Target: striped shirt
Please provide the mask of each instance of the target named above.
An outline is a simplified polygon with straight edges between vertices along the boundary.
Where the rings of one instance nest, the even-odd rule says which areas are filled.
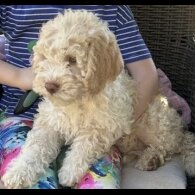
[[[98,17],[108,22],[109,28],[115,35],[117,39],[125,64],[152,57],[151,56],[150,53],[143,40],[133,16],[133,15],[129,7],[125,5],[13,5],[5,6],[0,6],[0,28],[3,32],[9,43],[6,46],[6,61],[18,67],[27,67],[31,66],[29,60],[31,53],[29,52],[28,45],[31,42],[38,39],[39,31],[43,23],[55,17],[59,12],[63,12],[64,10],[69,8],[74,9],[85,9],[97,13]],[[13,111],[19,99],[23,93],[22,91],[16,88],[10,87],[3,85],[4,92],[2,98],[0,102],[0,110],[5,112],[7,116],[14,116]],[[19,116],[28,118],[32,119],[37,107],[38,102],[36,102],[29,110],[24,113],[20,114]]]

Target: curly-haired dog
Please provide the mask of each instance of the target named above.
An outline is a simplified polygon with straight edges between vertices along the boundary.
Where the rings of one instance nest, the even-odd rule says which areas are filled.
[[[67,144],[72,144],[64,160],[58,175],[60,184],[70,186],[79,181],[90,165],[110,150],[111,146],[117,143],[123,153],[127,155],[126,159],[134,156],[138,158],[135,165],[138,168],[142,170],[153,170],[161,165],[175,153],[181,153],[187,169],[190,174],[195,174],[195,155],[194,138],[191,133],[183,131],[181,121],[175,110],[168,107],[166,99],[159,94],[137,124],[133,117],[136,100],[136,89],[135,84],[131,78],[124,70],[123,60],[114,35],[108,28],[107,24],[92,13],[85,11],[74,11],[68,10],[63,14],[59,14],[57,17],[43,25],[37,45],[34,48],[33,69],[36,75],[33,85],[33,90],[41,95],[45,98],[40,104],[38,110],[39,114],[36,115],[33,128],[29,134],[20,154],[19,157],[11,162],[9,167],[2,179],[5,185],[9,188],[21,188],[33,185],[44,172],[49,165],[57,156],[62,145]]]

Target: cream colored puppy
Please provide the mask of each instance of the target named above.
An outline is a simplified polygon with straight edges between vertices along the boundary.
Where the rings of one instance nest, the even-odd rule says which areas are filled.
[[[133,114],[136,101],[136,90],[134,82],[129,75],[125,73],[123,61],[114,35],[108,28],[107,24],[92,13],[85,11],[75,11],[67,10],[64,14],[60,14],[54,19],[44,24],[41,30],[39,40],[34,48],[33,69],[36,75],[33,85],[33,90],[41,95],[45,98],[39,105],[38,113],[35,118],[33,128],[28,135],[26,142],[18,158],[12,161],[2,180],[7,188],[22,188],[32,186],[45,171],[51,162],[55,160],[62,145],[67,144],[71,144],[70,150],[68,151],[58,175],[60,184],[70,186],[78,182],[91,165],[109,151],[111,146],[117,143],[121,150],[127,158],[136,157],[137,160],[135,166],[142,170],[152,170],[161,165],[175,153],[180,153],[185,154],[186,148],[190,150],[193,158],[186,156],[187,161],[195,160],[194,155],[194,151],[192,142],[193,138],[192,134],[187,133],[189,144],[183,144],[186,139],[182,127],[181,121],[175,110],[169,108],[166,99],[159,95],[155,99],[137,125],[134,122]],[[191,172],[195,173],[194,164],[191,168]]]

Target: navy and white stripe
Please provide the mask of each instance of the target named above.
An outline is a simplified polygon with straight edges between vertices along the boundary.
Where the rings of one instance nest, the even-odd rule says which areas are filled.
[[[15,65],[19,67],[26,67],[30,66],[29,58],[31,54],[29,52],[27,47],[30,42],[38,39],[39,29],[41,28],[42,24],[55,17],[57,13],[62,12],[66,9],[85,9],[89,11],[95,12],[100,18],[108,22],[110,30],[114,32],[116,36],[119,45],[125,64],[152,57],[151,56],[150,53],[143,40],[133,16],[133,15],[129,7],[125,5],[12,5],[6,6],[0,6],[0,29],[2,29],[9,43],[6,46],[6,60],[10,63]],[[0,102],[0,110],[6,110],[6,115],[13,116],[13,111],[19,99],[23,93],[20,89],[12,88],[7,86],[3,86],[4,92],[3,96]],[[20,116],[29,118],[33,118],[33,114],[36,112],[37,102],[33,107],[26,112],[20,115]]]

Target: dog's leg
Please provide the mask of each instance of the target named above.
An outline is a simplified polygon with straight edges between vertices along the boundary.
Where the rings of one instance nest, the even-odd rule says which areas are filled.
[[[51,131],[38,129],[33,128],[28,134],[26,141],[18,157],[15,159],[9,164],[5,174],[3,175],[2,180],[5,186],[12,189],[19,188],[31,187],[32,185],[36,183],[39,177],[44,174],[44,173],[47,167],[48,168],[50,163],[56,158],[59,150],[60,144],[59,137],[55,131]]]
[[[165,157],[168,158],[166,152],[166,150],[160,149],[156,147],[154,147],[150,145],[150,146],[145,149],[136,163],[135,166],[137,168],[144,171],[151,171],[155,170],[161,166],[165,163]]]
[[[145,148],[145,147],[144,143],[141,142],[136,135],[132,133],[133,134],[123,136],[122,138],[118,140],[116,144],[120,150],[121,154],[122,152],[123,159],[123,163],[126,164],[132,162],[134,162],[141,154]]]
[[[64,160],[61,168],[58,175],[59,177],[59,183],[64,186],[72,186],[76,183],[79,182],[82,177],[87,171],[92,164],[98,159],[102,157],[106,152],[108,152],[113,144],[114,143],[110,141],[109,136],[108,137],[104,134],[91,131],[91,134],[87,133],[86,135],[81,135],[75,139],[69,151],[67,152],[66,157]],[[104,138],[101,137],[104,136]]]
[[[169,107],[166,98],[161,96],[157,96],[153,103],[149,107],[146,113],[142,117],[137,125],[136,135],[147,147],[143,152],[140,157],[136,165],[136,167],[142,170],[154,170],[165,163],[165,161],[170,160],[173,154],[178,154],[181,152],[183,136],[183,128],[181,120],[179,116],[175,110]]]

